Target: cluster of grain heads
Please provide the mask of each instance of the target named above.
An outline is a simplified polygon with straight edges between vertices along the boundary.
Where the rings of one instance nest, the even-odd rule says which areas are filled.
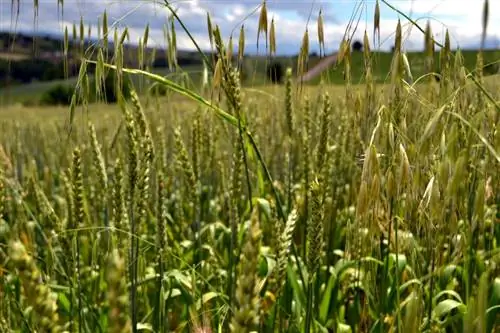
[[[256,206],[251,216],[249,226],[246,232],[245,239],[237,267],[237,277],[235,295],[236,304],[232,311],[234,311],[230,328],[231,332],[252,332],[256,330],[260,322],[259,313],[260,315],[260,301],[259,297],[260,281],[258,275],[258,264],[261,245],[261,240],[262,234],[259,217],[259,210]]]
[[[465,56],[451,51],[449,33],[445,37],[435,65],[434,38],[429,24],[425,32],[425,71],[430,74],[439,65],[443,79],[438,83],[421,79],[425,87],[410,86],[412,73],[404,51],[401,22],[396,27],[396,42],[387,94],[375,82],[376,66],[366,32],[364,38],[365,85],[358,94],[351,69],[356,60],[344,39],[338,61],[343,61],[347,84],[342,92],[324,86],[312,92],[293,89],[292,69],[287,69],[282,98],[256,97],[242,86],[239,78],[245,46],[245,33],[241,26],[236,69],[232,65],[233,39],[224,44],[221,30],[207,17],[210,42],[219,60],[204,65],[214,70],[213,82],[205,81],[204,88],[220,88],[221,101],[210,103],[194,92],[152,75],[147,78],[172,88],[204,106],[158,98],[156,105],[145,103],[138,92],[122,93],[125,73],[138,73],[124,67],[124,42],[129,35],[115,30],[115,66],[106,65],[108,24],[106,13],[101,28],[105,46],[97,51],[96,76],[99,83],[109,69],[116,72],[122,127],[115,118],[89,112],[88,126],[74,126],[68,150],[61,152],[57,126],[43,123],[2,126],[0,141],[6,157],[0,156],[0,262],[9,268],[0,272],[0,327],[18,331],[28,327],[42,331],[154,331],[313,332],[326,331],[349,332],[492,331],[498,317],[499,288],[497,255],[499,238],[498,168],[498,118],[496,106],[484,92],[483,55],[478,54],[475,77],[465,71]],[[275,19],[269,20],[265,1],[259,19],[258,37],[265,34],[270,56],[276,56]],[[173,10],[166,27],[169,66],[176,67],[176,24],[182,22]],[[309,42],[306,29],[297,66],[298,73],[307,71]],[[148,70],[144,63],[149,31],[147,27],[138,52],[139,67]],[[82,65],[79,81],[85,99],[91,88]],[[319,12],[318,41],[324,55],[323,15]],[[75,50],[81,52],[82,24],[74,29]],[[378,0],[375,7],[374,34],[380,34],[380,10]],[[471,77],[481,85],[469,90]],[[149,112],[165,107],[168,112]]]
[[[51,290],[37,266],[34,258],[28,252],[24,244],[18,240],[12,240],[9,245],[9,257],[11,260],[11,268],[16,271],[22,288],[23,304],[28,304],[31,309],[29,316],[29,325],[34,329],[40,332],[52,332],[56,333],[64,331],[64,327],[60,321],[58,313],[57,294]]]

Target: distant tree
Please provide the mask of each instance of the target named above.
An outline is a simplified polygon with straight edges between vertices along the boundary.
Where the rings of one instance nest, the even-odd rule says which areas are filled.
[[[70,105],[72,97],[74,92],[74,88],[69,85],[59,84],[52,87],[48,90],[41,96],[40,103],[43,105]]]
[[[266,71],[267,75],[267,76],[271,81],[272,83],[276,83],[281,84],[283,79],[284,71],[282,64],[278,62],[274,62],[268,66]]]
[[[131,88],[132,83],[130,77],[126,74],[123,75],[122,87],[116,87],[116,71],[110,71],[106,77],[104,83],[103,91],[105,100],[108,103],[113,103],[117,102],[118,98],[117,92],[119,88],[123,96],[126,98],[130,96]]]
[[[361,41],[357,40],[355,41],[354,41],[352,45],[352,49],[354,52],[358,52],[362,51],[363,47],[363,43]]]
[[[485,75],[493,75],[498,73],[500,69],[499,68],[499,64],[497,63],[489,63],[491,64],[487,64],[483,69],[484,76]]]

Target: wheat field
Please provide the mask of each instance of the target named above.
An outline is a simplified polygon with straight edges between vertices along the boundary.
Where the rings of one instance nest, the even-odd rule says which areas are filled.
[[[144,70],[123,67],[121,60],[124,36],[115,35],[115,58],[105,59],[104,45],[97,49],[97,60],[83,60],[73,105],[68,107],[6,108],[0,114],[0,332],[406,332],[446,332],[485,333],[500,332],[500,80],[483,76],[483,58],[478,51],[476,71],[465,71],[460,52],[450,50],[448,38],[440,51],[441,81],[429,76],[407,80],[411,72],[401,47],[401,28],[398,24],[393,62],[387,83],[378,85],[372,81],[373,64],[368,46],[365,50],[365,85],[351,83],[349,46],[340,51],[346,78],[345,85],[301,86],[287,69],[284,85],[255,89],[240,85],[238,70],[217,26],[208,26],[219,60],[210,62],[213,76],[196,91]],[[85,103],[91,87],[85,69],[94,65],[97,80],[116,71],[118,104]],[[133,86],[124,91],[124,75],[140,76],[146,84],[160,84],[170,91],[166,96],[138,95]],[[426,53],[430,69],[436,41],[426,29]],[[299,72],[304,69],[308,54],[306,38],[297,64]],[[262,7],[258,29],[267,24],[266,5]],[[271,53],[276,39],[270,34]]]

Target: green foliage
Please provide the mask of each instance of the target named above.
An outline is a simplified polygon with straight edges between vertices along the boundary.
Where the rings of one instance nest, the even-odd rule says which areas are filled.
[[[70,105],[71,103],[72,97],[75,91],[75,88],[68,84],[57,84],[48,90],[41,96],[40,101],[40,105]]]

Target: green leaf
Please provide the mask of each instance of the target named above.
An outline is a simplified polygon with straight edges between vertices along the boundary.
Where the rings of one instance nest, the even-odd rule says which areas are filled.
[[[138,323],[137,326],[137,330],[147,331],[154,332],[154,331],[151,325],[149,324],[142,323]]]
[[[58,301],[60,302],[62,309],[63,309],[69,313],[70,311],[70,303],[68,299],[65,294],[61,293],[58,293]]]
[[[304,289],[302,289],[298,282],[299,280],[296,274],[291,265],[287,265],[287,273],[290,284],[294,292],[294,297],[299,307],[303,309],[306,304],[306,298],[305,294]]]
[[[433,300],[433,303],[435,303],[444,295],[450,296],[456,300],[458,302],[463,303],[463,302],[459,294],[453,290],[443,290],[436,295]]]
[[[201,308],[202,303],[204,304],[215,298],[220,297],[220,294],[215,292],[208,292],[204,294],[200,300],[199,299],[196,305],[196,309],[199,311]]]
[[[451,299],[447,299],[442,301],[434,308],[432,318],[442,324],[446,322],[450,317],[450,316],[454,315],[453,312],[458,311],[458,315],[463,315],[466,311],[467,307],[462,303]]]
[[[324,295],[321,301],[319,311],[319,320],[322,324],[326,324],[327,318],[328,320],[328,315],[332,297],[337,297],[332,292],[337,282],[337,277],[336,273],[333,273],[330,277],[328,281],[328,283],[323,295]]]
[[[271,217],[271,209],[269,201],[263,198],[257,198],[255,199],[259,206],[264,212],[267,218],[270,219]]]
[[[350,326],[346,324],[340,323],[337,326],[337,332],[340,333],[352,333],[352,330]]]

